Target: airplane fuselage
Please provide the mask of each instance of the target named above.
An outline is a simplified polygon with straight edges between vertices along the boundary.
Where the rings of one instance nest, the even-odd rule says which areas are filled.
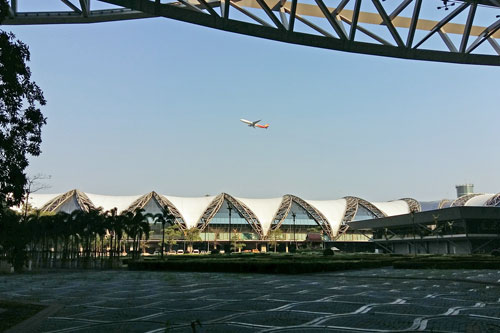
[[[261,120],[253,121],[254,122],[244,119],[240,119],[240,121],[246,124],[250,127],[257,128],[255,127],[261,128],[265,128],[266,130],[269,126],[269,124],[262,125],[258,124]]]

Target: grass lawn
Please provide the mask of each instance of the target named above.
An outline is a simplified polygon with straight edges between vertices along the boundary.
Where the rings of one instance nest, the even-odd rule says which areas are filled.
[[[37,313],[46,307],[42,305],[21,303],[10,301],[0,300],[0,309],[6,310],[0,312],[0,333],[12,327],[33,316]]]

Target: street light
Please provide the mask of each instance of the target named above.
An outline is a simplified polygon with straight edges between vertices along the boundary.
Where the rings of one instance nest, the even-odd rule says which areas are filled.
[[[296,234],[296,230],[295,221],[296,216],[295,212],[292,212],[293,224],[293,231],[295,247],[295,250],[297,250]]]
[[[230,203],[228,202],[229,219],[229,254],[231,251],[231,218],[232,208]]]
[[[412,222],[413,232],[413,241],[414,253],[415,257],[417,255],[416,242],[416,232],[415,227],[414,212],[412,211],[411,210],[410,214]]]

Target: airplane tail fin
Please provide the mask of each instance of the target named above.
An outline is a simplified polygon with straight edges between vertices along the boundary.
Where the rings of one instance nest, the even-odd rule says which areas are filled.
[[[255,125],[258,126],[260,128],[265,128],[266,130],[269,126],[269,124],[264,124],[266,125]]]

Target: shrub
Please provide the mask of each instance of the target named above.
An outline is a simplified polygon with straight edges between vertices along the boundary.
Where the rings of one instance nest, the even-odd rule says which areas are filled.
[[[324,256],[332,256],[334,255],[334,251],[330,248],[328,248],[324,250],[323,253]]]
[[[491,255],[497,257],[499,257],[500,255],[500,249],[495,249],[491,251]]]
[[[215,255],[216,255],[220,254],[220,250],[218,249],[214,249],[210,251],[210,254]]]

